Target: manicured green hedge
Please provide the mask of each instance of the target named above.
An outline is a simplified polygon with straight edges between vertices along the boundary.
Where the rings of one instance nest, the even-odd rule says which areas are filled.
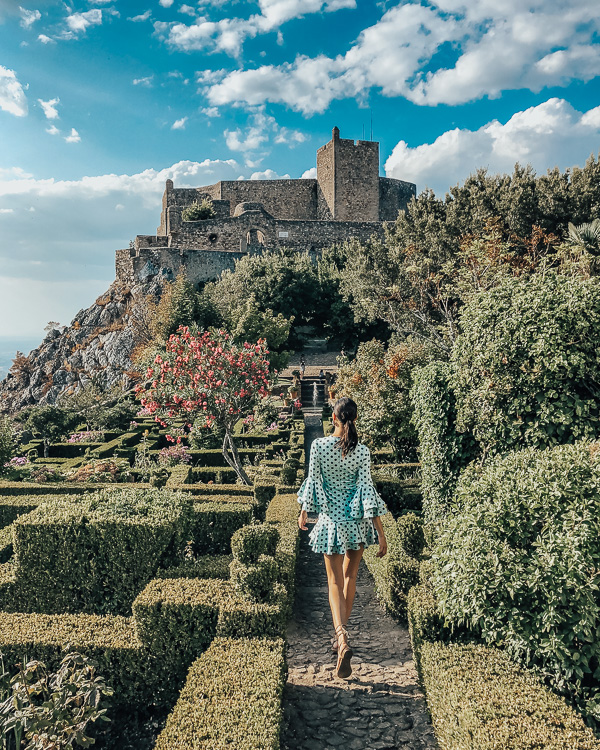
[[[283,640],[217,638],[210,647],[190,668],[184,688],[155,746],[156,750],[280,750],[279,738],[282,721],[281,703],[286,671],[285,662],[285,645]]]
[[[407,553],[403,545],[405,540],[391,514],[385,514],[381,519],[385,533],[388,546],[388,554],[382,558],[376,557],[378,546],[374,545],[365,549],[364,560],[374,579],[377,596],[390,614],[403,621],[407,618],[407,596],[411,588],[419,582],[419,561]]]
[[[34,483],[18,482],[0,481],[0,496],[33,495],[75,494],[81,494],[86,491],[86,487],[81,484],[53,483],[46,483],[40,484]]]
[[[192,513],[192,505],[190,496],[163,490],[148,489],[144,490],[102,490],[94,494],[64,498],[47,498],[38,508],[13,522],[18,599],[16,606],[26,611],[128,614],[134,598],[160,567],[172,562],[182,550],[189,532]]]
[[[152,699],[147,664],[147,657],[136,635],[132,618],[106,615],[67,615],[29,614],[0,612],[0,650],[3,654],[5,666],[16,664],[25,660],[41,660],[48,668],[55,669],[64,655],[63,649],[67,647],[80,651],[98,663],[98,671],[115,690],[114,703],[121,706],[146,705]]]
[[[416,512],[420,512],[422,505],[422,495],[419,487],[414,484],[388,476],[383,472],[373,472],[372,476],[375,487],[391,513],[396,516],[408,511]]]
[[[229,467],[193,467],[191,475],[192,482],[205,482],[203,483],[213,482],[219,484],[235,484],[238,478],[235,470]]]
[[[226,503],[212,502],[195,502],[193,506],[192,531],[191,535],[194,541],[194,551],[198,554],[229,554],[231,550],[231,537],[241,527],[251,523],[253,516],[253,508],[251,504],[230,502]]]
[[[158,578],[217,578],[225,580],[229,579],[229,567],[232,560],[232,555],[204,555],[176,566],[165,569],[160,569],[155,576]]]
[[[517,666],[501,651],[480,645],[431,643],[424,642],[421,649],[421,673],[434,728],[440,746],[446,750],[581,750],[599,750],[600,742],[579,716],[561,699],[546,688],[530,673]]]
[[[36,508],[47,499],[53,499],[53,496],[27,495],[16,495],[0,496],[0,528],[10,525],[21,515],[28,513]]]
[[[292,493],[282,494],[278,492],[273,498],[269,504],[266,512],[265,521],[272,523],[278,523],[290,521],[296,522],[300,511],[300,507],[297,501],[297,495]]]
[[[123,448],[128,448],[136,445],[141,440],[141,433],[138,431],[125,433],[114,439],[101,445],[90,452],[91,457],[94,458],[100,459],[113,457],[115,450]]]
[[[221,449],[192,449],[188,451],[191,457],[194,468],[203,467],[230,467],[226,462]],[[273,452],[273,448],[269,444],[261,448],[238,448],[238,453],[241,460],[249,459],[252,464],[259,455],[268,454],[266,455],[271,456]]]
[[[181,485],[185,485],[189,483],[192,477],[192,471],[189,465],[181,464],[169,468],[170,475],[165,486],[170,489],[170,488],[177,487]]]
[[[13,533],[12,524],[1,529],[0,530],[0,563],[6,563],[11,557],[13,553]]]
[[[457,433],[456,428],[456,398],[450,386],[451,366],[448,362],[433,362],[425,366],[416,369],[413,374],[413,384],[410,395],[413,408],[412,419],[416,427],[419,440],[419,456],[421,464],[423,498],[425,519],[428,523],[443,518],[448,514],[452,498],[460,472],[477,453],[475,442],[469,432]]]

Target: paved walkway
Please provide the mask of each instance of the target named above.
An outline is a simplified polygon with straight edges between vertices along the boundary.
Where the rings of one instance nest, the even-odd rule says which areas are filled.
[[[302,536],[294,617],[288,628],[288,660],[289,672],[284,699],[285,725],[282,740],[284,750],[411,750],[426,750],[437,748],[424,699],[419,687],[411,650],[408,631],[385,613],[375,598],[372,579],[363,562],[359,575],[355,604],[349,626],[350,642],[354,651],[352,676],[347,681],[335,677],[336,658],[331,649],[332,628],[323,558],[313,553],[308,546],[305,532]],[[307,446],[321,434],[317,415],[306,417],[307,427]]]

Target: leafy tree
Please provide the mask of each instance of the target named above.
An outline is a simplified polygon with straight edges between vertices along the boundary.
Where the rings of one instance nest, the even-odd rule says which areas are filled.
[[[29,408],[26,412],[26,418],[24,424],[24,428],[31,431],[34,436],[38,436],[43,439],[44,447],[44,457],[48,457],[49,449],[50,444],[63,438],[75,424],[74,419],[74,415],[65,409],[54,405],[40,405]]]
[[[124,395],[122,389],[117,386],[107,389],[102,385],[97,376],[92,376],[77,389],[62,396],[58,405],[67,411],[73,423],[85,422],[88,431],[109,428],[119,428],[123,426],[127,419],[131,420],[135,415],[135,411],[131,403],[123,399]]]
[[[339,370],[336,385],[338,396],[348,396],[357,403],[358,409],[357,425],[363,438],[374,447],[391,446],[399,457],[406,458],[408,454],[413,461],[417,435],[411,422],[412,406],[409,398],[413,368],[423,365],[431,359],[431,354],[422,343],[411,341],[391,345],[386,349],[382,342],[374,340],[359,345],[355,360],[343,362]]]
[[[202,329],[218,323],[217,315],[208,298],[204,294],[199,294],[184,272],[180,272],[175,281],[165,283],[161,297],[153,313],[149,324],[153,339],[160,342],[166,341],[170,335],[176,332],[180,326],[197,326]]]
[[[293,322],[293,317],[287,318],[280,313],[275,315],[272,309],[261,310],[256,301],[255,296],[251,295],[247,300],[241,301],[237,310],[232,312],[231,331],[234,341],[238,343],[260,339],[264,339],[269,350],[269,356],[272,370],[277,371],[285,368],[289,360],[289,352],[283,349],[288,340],[291,326]]]
[[[17,444],[17,436],[14,424],[8,416],[0,416],[0,471],[2,471],[4,466],[12,457]]]
[[[268,250],[260,255],[247,255],[236,262],[234,271],[224,271],[218,281],[206,287],[215,308],[219,311],[227,328],[231,330],[235,327],[241,302],[253,297],[259,310],[263,311],[272,310],[274,316],[280,315],[293,320],[289,345],[293,347],[300,341],[295,329],[313,322],[315,311],[320,303],[320,291],[317,270],[308,254],[286,248],[274,251]]]
[[[207,426],[218,425],[224,432],[222,447],[223,456],[244,484],[251,484],[241,463],[233,438],[233,429],[237,421],[251,413],[259,398],[266,396],[269,377],[268,351],[263,340],[253,344],[245,342],[239,346],[233,341],[231,335],[224,331],[198,333],[182,326],[167,342],[163,354],[157,356],[154,365],[148,368],[147,374],[150,384],[148,390],[138,385],[137,392],[143,407],[147,408],[162,425],[172,424],[175,418],[182,416],[192,424],[198,416],[204,416]]]

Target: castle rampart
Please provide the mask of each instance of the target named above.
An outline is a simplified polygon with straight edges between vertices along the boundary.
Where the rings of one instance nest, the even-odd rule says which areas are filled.
[[[162,202],[161,222],[156,235],[137,237],[131,250],[118,250],[116,261],[117,278],[131,284],[160,273],[174,277],[184,267],[191,281],[202,282],[216,278],[225,268],[233,268],[235,259],[246,254],[285,247],[315,255],[330,246],[355,237],[364,242],[374,236],[382,236],[385,222],[394,220],[416,193],[416,185],[399,180],[379,177],[379,144],[371,141],[356,141],[340,138],[338,129],[334,128],[331,141],[317,151],[317,179],[225,181],[197,188],[175,188],[171,180],[167,180]],[[183,209],[204,198],[209,198],[213,204],[214,217],[200,221],[183,221]]]

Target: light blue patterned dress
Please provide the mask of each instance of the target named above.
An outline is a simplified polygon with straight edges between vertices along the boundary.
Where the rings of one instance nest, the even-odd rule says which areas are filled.
[[[372,519],[387,512],[386,506],[376,491],[372,481],[370,469],[370,454],[368,448],[360,443],[345,458],[336,446],[338,437],[328,436],[314,441],[311,448],[308,474],[298,493],[298,501],[307,513],[319,513],[319,518],[309,536],[311,549],[316,553],[343,554],[348,550],[358,550],[361,544],[367,546],[378,543],[378,537]]]

